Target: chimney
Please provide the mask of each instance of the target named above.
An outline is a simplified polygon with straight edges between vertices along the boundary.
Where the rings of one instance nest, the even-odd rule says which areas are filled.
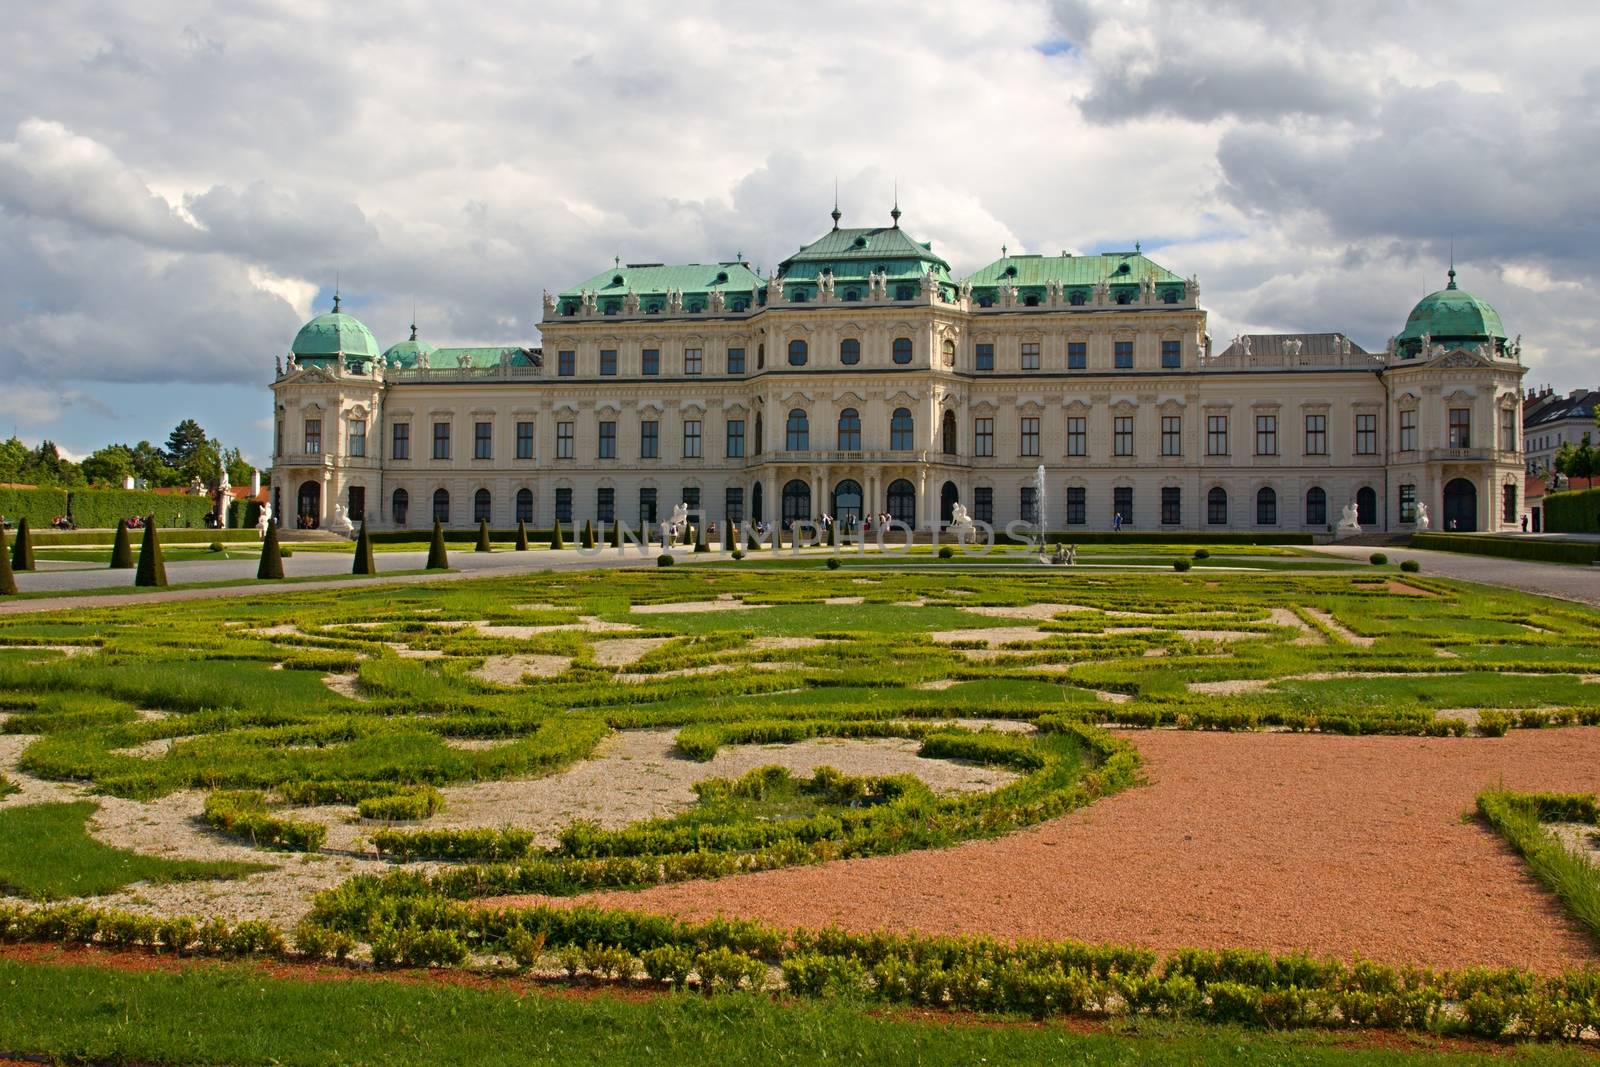
[[[261,475],[258,469],[252,470],[251,485],[251,498],[259,496],[261,489]]]

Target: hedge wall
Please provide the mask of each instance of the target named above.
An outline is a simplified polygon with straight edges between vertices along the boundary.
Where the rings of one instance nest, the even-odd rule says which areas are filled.
[[[204,516],[211,511],[210,497],[105,488],[68,490],[50,488],[0,489],[0,512],[13,525],[25,515],[35,531],[48,530],[53,519],[69,510],[78,526],[85,529],[114,529],[119,519],[155,514],[158,526],[164,528],[181,527],[204,528]]]
[[[1132,544],[1236,544],[1269,545],[1310,545],[1314,543],[1313,535],[1306,533],[1196,533],[1148,531],[1131,532],[1089,531],[1078,532],[1057,530],[1048,532],[1047,539],[1050,543],[1095,544],[1127,543]]]
[[[1551,493],[1543,497],[1544,529],[1549,532],[1586,533],[1600,532],[1600,488],[1586,490]]]
[[[216,530],[199,527],[174,530],[164,526],[158,528],[163,549],[175,544],[192,545],[204,545],[212,542],[235,543],[255,543],[260,540],[254,529],[242,530]],[[108,546],[114,543],[115,530],[84,530],[63,532],[46,529],[33,532],[33,536],[36,546]],[[135,553],[137,553],[142,533],[138,529],[130,532]]]
[[[1600,558],[1600,542],[1581,542],[1559,541],[1535,538],[1519,538],[1485,535],[1423,533],[1412,536],[1408,546],[1415,548],[1485,555],[1498,557],[1571,564],[1591,564]]]
[[[374,544],[413,543],[425,544],[431,541],[433,534],[431,528],[418,530],[371,531],[369,535]],[[475,525],[468,528],[444,528],[443,533],[444,541],[453,544],[472,544],[477,541],[478,530]],[[546,547],[553,535],[553,530],[528,527],[527,534],[532,547]],[[517,529],[490,529],[491,540],[495,542],[515,542],[517,535]],[[571,529],[564,526],[563,534],[576,548],[576,535]],[[659,544],[659,536],[653,527],[652,532]],[[638,536],[636,529],[633,535]]]

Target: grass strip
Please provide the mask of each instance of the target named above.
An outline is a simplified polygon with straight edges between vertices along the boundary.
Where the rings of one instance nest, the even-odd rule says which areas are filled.
[[[1595,798],[1588,796],[1566,796],[1547,794],[1526,794],[1491,789],[1477,796],[1477,811],[1524,857],[1535,876],[1565,904],[1572,914],[1600,944],[1600,867],[1583,855],[1567,847],[1555,834],[1541,824],[1541,817],[1548,819],[1595,821]]]

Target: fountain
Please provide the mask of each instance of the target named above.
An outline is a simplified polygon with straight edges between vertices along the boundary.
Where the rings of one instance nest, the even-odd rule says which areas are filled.
[[[1036,549],[1041,553],[1045,551],[1046,539],[1046,518],[1048,514],[1046,504],[1046,479],[1045,468],[1043,464],[1037,467],[1034,477],[1034,513],[1031,517],[1036,530]]]

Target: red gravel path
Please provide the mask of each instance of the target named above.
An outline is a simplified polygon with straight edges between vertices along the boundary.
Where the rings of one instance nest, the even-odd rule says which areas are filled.
[[[950,933],[983,931],[1006,937],[1059,937],[1138,944],[1162,951],[1184,946],[1259,948],[1434,966],[1517,965],[1550,971],[1600,962],[1600,951],[1493,832],[1461,818],[1485,786],[1594,792],[1600,789],[1600,728],[1514,731],[1501,739],[1446,739],[1156,731],[1127,734],[1145,755],[1148,783],[1026,832],[954,848],[660,887],[639,893],[594,894],[587,901],[702,918],[721,913],[783,924]]]

